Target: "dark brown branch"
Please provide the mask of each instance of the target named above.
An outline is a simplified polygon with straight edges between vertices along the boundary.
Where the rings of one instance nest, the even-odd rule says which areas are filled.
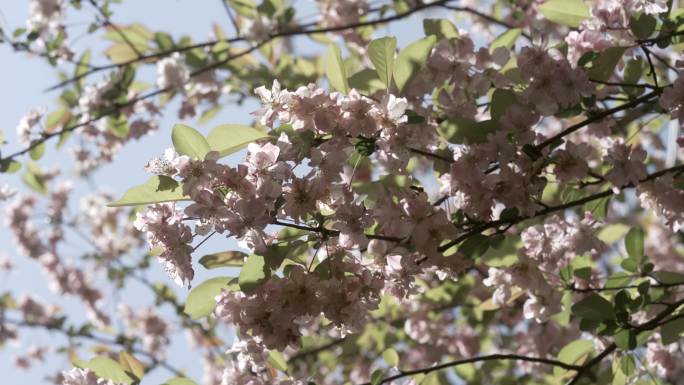
[[[664,310],[648,322],[631,328],[633,330],[638,334],[642,332],[652,330],[662,325],[675,319],[681,318],[683,315],[679,315],[666,321],[664,320],[675,311],[679,307],[684,304],[684,299],[670,305]],[[569,385],[575,385],[583,376],[587,375],[592,368],[597,365],[606,357],[617,349],[617,345],[613,343],[596,356],[586,363],[582,365],[578,372],[568,384]]]
[[[557,206],[551,206],[540,211],[530,216],[518,216],[514,218],[505,220],[500,219],[482,224],[477,226],[471,230],[455,239],[441,246],[439,250],[443,252],[456,245],[473,235],[482,233],[483,231],[503,225],[513,225],[522,222],[522,221],[545,216],[551,213],[571,208],[609,196],[613,194],[613,189],[609,189]],[[639,181],[639,183],[647,182],[669,173],[684,171],[684,165],[680,165],[662,170],[649,175],[645,178]],[[637,187],[630,183],[620,188],[620,190]]]
[[[538,357],[532,357],[510,354],[492,354],[488,355],[468,358],[449,362],[425,368],[403,371],[399,374],[387,377],[376,384],[384,384],[402,378],[418,374],[426,374],[461,365],[479,362],[497,360],[506,360],[532,362],[550,365],[560,367],[567,370],[579,370],[583,367],[555,360]],[[368,382],[362,385],[372,385]]]
[[[592,123],[598,122],[609,116],[621,111],[627,110],[635,107],[643,103],[652,101],[650,100],[661,93],[661,89],[658,89],[651,92],[629,102],[594,114],[582,121],[567,128],[537,145],[534,147],[538,150],[542,149],[570,134]]]
[[[96,9],[100,16],[102,21],[103,25],[114,30],[117,34],[136,55],[139,59],[143,55],[125,33],[116,25],[112,23],[109,17],[103,8],[97,4],[95,0],[89,0],[89,3]]]
[[[473,8],[465,6],[453,6],[445,5],[442,7],[458,12],[462,12],[469,13],[482,19],[494,24],[510,29],[519,28],[514,25],[499,19]],[[527,40],[532,41],[532,37],[528,34],[523,31],[521,32],[521,36],[525,37]]]
[[[36,328],[42,328],[50,332],[55,332],[61,334],[70,339],[75,338],[84,339],[111,346],[119,346],[131,352],[145,357],[150,360],[149,366],[160,366],[177,376],[184,376],[184,372],[163,361],[158,359],[153,354],[141,349],[136,348],[129,343],[130,339],[123,335],[119,335],[114,339],[110,339],[95,335],[86,331],[81,331],[73,332],[65,329],[55,324],[32,323],[30,322],[6,319],[3,322],[19,327]]]
[[[373,25],[383,24],[402,19],[422,10],[438,6],[445,4],[449,0],[441,0],[436,2],[427,4],[421,4],[404,12],[387,17],[374,20],[359,22],[347,25],[309,30],[306,29],[285,31],[272,35],[259,43],[248,48],[239,53],[230,56],[223,60],[211,64],[205,67],[199,69],[190,74],[190,79],[207,72],[221,67],[231,61],[255,51],[275,38],[282,37],[328,32],[339,31]],[[122,108],[129,107],[140,101],[156,96],[171,90],[169,87],[165,89],[158,89],[125,102],[116,104],[99,115],[85,122],[48,133],[43,133],[43,136],[38,140],[33,141],[30,145],[25,148],[0,159],[6,161],[25,154],[50,139],[75,130],[93,123],[105,117],[113,114],[121,110]],[[122,67],[128,64],[122,63],[109,68]],[[145,60],[144,56],[128,63]],[[243,38],[236,38],[232,40],[243,40]],[[77,79],[72,77],[71,82]]]
[[[320,28],[313,28],[317,23],[309,23],[301,25],[291,29],[280,31],[270,35],[262,42],[258,45],[262,45],[277,38],[323,33],[336,32],[369,26],[380,25],[403,19],[417,12],[430,8],[440,6],[448,2],[450,0],[441,0],[436,2],[427,4],[420,4],[404,12],[393,15],[388,17],[354,23],[345,25]],[[187,46],[176,48],[147,55],[142,55],[138,57],[124,62],[101,66],[82,74],[63,81],[58,84],[47,89],[47,91],[57,89],[100,71],[128,66],[137,63],[168,56],[178,52],[182,52],[198,48],[210,47],[222,41],[229,43],[243,42],[247,41],[245,37],[239,36],[223,40],[212,40]]]
[[[611,287],[605,286],[596,288],[592,287],[582,288],[577,288],[574,283],[567,287],[567,289],[574,292],[583,293],[601,292],[608,291],[618,291],[626,289],[635,289],[639,288],[639,285],[633,285],[617,286]],[[652,288],[667,288],[680,286],[684,285],[684,282],[679,282],[675,283],[660,283],[649,286]]]
[[[328,236],[337,236],[340,232],[336,230],[330,230],[325,228],[321,226],[317,227],[311,227],[309,226],[275,220],[271,224],[287,227],[298,229],[306,231],[319,233]],[[395,237],[387,236],[379,234],[365,234],[366,237],[370,239],[375,239],[393,242],[402,242],[403,239]]]

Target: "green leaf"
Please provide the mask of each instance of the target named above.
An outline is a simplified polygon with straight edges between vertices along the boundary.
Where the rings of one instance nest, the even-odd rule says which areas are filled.
[[[517,98],[515,94],[512,90],[504,89],[497,89],[492,93],[491,102],[491,115],[493,120],[498,120],[504,115],[506,111],[509,107],[517,102]]]
[[[238,251],[225,251],[223,252],[215,253],[202,256],[199,260],[199,263],[203,266],[208,269],[213,269],[223,267],[238,267],[243,265],[245,258],[248,254]]]
[[[640,39],[645,39],[649,38],[656,28],[657,24],[657,19],[651,15],[643,13],[640,13],[635,15],[630,18],[630,29],[635,36]]]
[[[45,143],[40,141],[38,142],[34,142],[35,146],[31,149],[29,153],[32,160],[38,160],[44,155],[45,151]]]
[[[216,127],[212,129],[207,137],[207,141],[212,151],[218,151],[221,157],[227,156],[242,149],[248,144],[257,140],[268,137],[266,133],[262,131],[246,125],[230,124],[224,124]]]
[[[677,342],[684,331],[684,318],[680,318],[668,322],[662,326],[660,331],[662,343],[664,345],[668,345],[672,343]]]
[[[614,341],[617,346],[622,350],[626,351],[634,349],[637,345],[637,341],[636,334],[633,330],[622,330],[614,335]]]
[[[191,290],[187,297],[184,309],[184,313],[188,315],[195,320],[199,319],[208,315],[212,312],[216,304],[215,297],[220,294],[223,289],[228,290],[232,290],[235,288],[229,285],[234,278],[225,276],[210,279],[202,283]]]
[[[449,20],[443,19],[423,19],[423,28],[426,36],[430,36],[432,35],[436,36],[439,40],[443,39],[456,38],[460,36],[457,29]]]
[[[395,37],[384,37],[382,38],[371,41],[368,46],[368,55],[370,60],[373,64],[376,71],[381,81],[388,87],[391,85],[392,77],[394,66],[394,57],[397,41]]]
[[[433,35],[412,43],[399,52],[395,63],[394,74],[394,80],[398,90],[401,91],[424,67],[428,57],[438,38]]]
[[[272,366],[281,371],[287,373],[288,369],[287,363],[282,353],[276,350],[271,350],[269,353],[268,361]]]
[[[559,24],[575,28],[579,27],[581,22],[591,17],[588,6],[581,0],[548,0],[541,5],[536,9],[549,20]]]
[[[588,340],[575,340],[564,346],[559,352],[557,357],[559,361],[569,364],[576,365],[582,364],[594,351],[594,345],[592,341]],[[554,367],[554,374],[558,375],[562,374],[566,371],[559,367]]]
[[[120,199],[108,204],[109,207],[132,206],[142,205],[156,203],[186,200],[191,199],[183,195],[181,185],[173,179],[167,176],[154,176],[141,185],[133,187],[126,191]]]
[[[172,142],[177,152],[182,155],[186,155],[196,159],[203,159],[205,156],[211,149],[207,141],[201,133],[195,129],[189,126],[181,124],[177,124],[173,127],[172,134]]]
[[[198,385],[193,380],[183,377],[175,377],[177,378],[170,379],[164,382],[162,385]]]
[[[385,89],[385,85],[378,76],[377,72],[371,69],[367,68],[356,73],[349,77],[348,81],[350,87],[359,91],[363,94],[369,95],[374,93]]]
[[[328,49],[325,59],[325,72],[331,87],[340,92],[347,94],[349,91],[349,86],[345,67],[342,60],[340,48],[337,45],[331,44]]]
[[[684,283],[684,274],[676,272],[666,271],[657,271],[652,273],[652,276],[660,283],[673,285],[671,284],[680,284]]]
[[[86,49],[81,56],[76,65],[74,75],[75,78],[78,78],[77,83],[80,86],[83,82],[83,78],[86,73],[90,70],[90,63],[91,53],[89,49]]]
[[[506,31],[497,36],[491,44],[489,50],[490,52],[494,52],[497,48],[502,47],[510,50],[514,45],[516,41],[522,34],[522,30],[519,28],[514,28]]]
[[[104,52],[111,62],[115,64],[122,64],[130,62],[138,57],[138,55],[128,44],[124,43],[116,43],[106,50]]]
[[[119,353],[119,362],[123,370],[130,374],[134,375],[137,380],[141,380],[145,373],[145,368],[144,364],[128,352],[123,351]]]
[[[370,380],[371,385],[377,385],[381,384],[382,380],[384,379],[384,375],[383,371],[378,369],[379,370],[375,370],[371,375],[371,382]]]
[[[393,349],[391,348],[387,348],[389,349],[384,350],[382,354],[382,356],[384,360],[390,367],[394,367],[394,368],[398,367],[399,363],[399,356],[397,352]]]
[[[84,364],[85,368],[91,369],[99,377],[108,380],[110,380],[118,384],[125,384],[129,385],[133,383],[134,379],[127,375],[119,363],[107,357],[96,357]]]
[[[33,163],[29,163],[25,172],[22,176],[22,181],[30,188],[39,193],[44,195],[47,194],[47,187],[44,180],[42,171],[37,164]]]
[[[128,120],[123,114],[121,114],[114,116],[109,116],[107,121],[109,130],[112,133],[116,136],[124,139],[128,137],[130,129],[129,127]]]
[[[226,0],[237,13],[241,15],[249,18],[253,18],[256,13],[256,3],[252,0]]]
[[[45,123],[45,127],[48,132],[52,131],[56,128],[65,124],[71,119],[71,114],[69,110],[65,108],[60,108],[50,113],[46,118]]]
[[[636,368],[636,363],[633,356],[629,354],[624,354],[620,361],[620,368],[621,372],[627,376],[630,376],[635,372]]]
[[[635,59],[631,59],[627,61],[623,73],[623,78],[625,83],[632,84],[638,84],[646,68],[645,63],[640,57]],[[634,96],[642,94],[645,89],[638,87],[622,86],[623,90],[627,93]]]
[[[644,231],[640,228],[631,228],[628,232],[625,237],[625,247],[628,254],[630,258],[636,261],[642,261],[644,254]]]
[[[438,129],[439,134],[450,143],[459,144],[469,143],[467,144],[481,143],[485,142],[488,134],[496,132],[497,125],[494,120],[475,121],[467,118],[451,118],[441,123]]]
[[[611,47],[599,54],[599,56],[593,62],[592,68],[589,71],[590,79],[598,81],[607,81],[613,74],[617,65],[621,59],[626,49],[623,47]]]
[[[240,273],[238,283],[241,290],[246,293],[250,292],[256,289],[259,285],[270,277],[270,270],[266,264],[265,257],[260,255],[252,254],[247,259],[244,264]]]
[[[624,385],[630,382],[627,377],[622,370],[621,365],[621,361],[614,360],[611,366],[612,376],[612,380],[611,385]]]
[[[0,160],[0,172],[5,173],[14,173],[20,170],[21,169],[21,165],[22,164],[17,161],[10,159],[2,159],[4,160]]]
[[[489,248],[490,244],[487,236],[480,234],[476,234],[469,237],[459,246],[458,251],[462,253],[466,259],[474,259],[479,257],[485,254]]]
[[[574,305],[572,307],[572,313],[581,318],[597,321],[610,321],[615,319],[615,316],[612,304],[600,295],[594,293],[586,297]]]
[[[623,238],[628,231],[629,227],[623,224],[617,223],[602,227],[597,234],[597,238],[607,244],[610,245],[614,243]]]
[[[157,32],[154,36],[154,40],[160,50],[165,51],[172,49],[174,46],[173,39],[168,33],[162,32]]]

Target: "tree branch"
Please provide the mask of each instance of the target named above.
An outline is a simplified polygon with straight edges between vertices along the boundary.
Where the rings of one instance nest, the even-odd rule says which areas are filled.
[[[425,368],[406,371],[403,371],[399,374],[387,377],[376,383],[377,385],[387,383],[402,378],[418,374],[426,374],[461,365],[485,361],[498,360],[506,360],[532,362],[555,366],[568,370],[580,370],[582,367],[578,365],[569,364],[560,361],[538,357],[532,357],[510,354],[492,354],[483,356],[475,357],[453,361]],[[362,385],[372,385],[368,382]]]
[[[3,322],[19,327],[34,328],[42,328],[50,332],[55,332],[63,335],[68,338],[80,338],[111,346],[119,346],[135,354],[141,355],[150,360],[149,366],[160,366],[177,376],[184,376],[184,372],[165,362],[160,360],[151,353],[135,347],[126,341],[131,341],[125,336],[119,335],[114,339],[110,339],[98,336],[85,331],[73,332],[62,328],[55,324],[30,323],[30,322],[7,319]]]
[[[369,26],[380,25],[403,19],[417,12],[430,8],[440,6],[452,0],[441,0],[436,2],[427,4],[420,4],[404,12],[393,15],[388,17],[353,23],[345,25],[320,28],[313,28],[317,23],[309,23],[300,25],[294,28],[276,32],[270,35],[263,41],[257,44],[260,46],[277,38],[304,35],[335,32]],[[120,68],[137,63],[168,56],[178,52],[182,52],[198,48],[203,48],[212,46],[222,41],[229,43],[246,42],[246,38],[242,36],[237,36],[223,40],[211,40],[204,42],[141,56],[121,63],[117,63],[96,67],[89,71],[82,74],[63,81],[45,90],[50,91],[62,87],[98,72],[110,69]]]
[[[612,195],[614,190],[608,189],[561,205],[548,207],[530,216],[518,216],[514,218],[505,220],[500,219],[482,224],[453,240],[439,247],[442,252],[460,243],[469,237],[482,232],[488,229],[497,227],[501,225],[513,225],[529,219],[545,216],[551,213],[564,210]],[[639,184],[656,179],[666,174],[674,172],[684,171],[684,164],[661,170],[649,175],[645,178],[639,181]],[[637,187],[631,183],[620,187],[620,190]]]

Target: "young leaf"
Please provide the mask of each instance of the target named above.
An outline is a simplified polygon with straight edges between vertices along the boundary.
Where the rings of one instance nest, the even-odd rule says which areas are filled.
[[[640,13],[635,15],[630,18],[630,29],[635,36],[640,39],[645,39],[649,38],[656,28],[657,24],[657,19],[651,15],[643,13]]]
[[[37,144],[31,149],[29,153],[32,160],[38,160],[44,155],[45,151],[45,142],[37,142]]]
[[[45,181],[43,177],[43,173],[39,167],[36,163],[29,163],[25,172],[22,176],[22,180],[27,186],[35,191],[44,195],[47,194],[47,187]]]
[[[521,28],[514,28],[506,31],[497,36],[491,44],[489,50],[490,52],[494,52],[497,48],[502,47],[507,49],[511,49],[514,45],[517,39],[521,36],[522,32]]]
[[[192,380],[185,377],[175,377],[177,378],[170,379],[164,382],[162,385],[197,385],[197,383]]]
[[[597,294],[591,294],[572,306],[572,313],[581,318],[597,321],[609,321],[615,319],[615,316],[612,304],[608,300]]]
[[[237,267],[242,266],[248,254],[238,251],[225,251],[223,252],[215,253],[202,256],[199,260],[199,263],[203,266],[208,269],[213,269],[223,267]]]
[[[386,87],[384,83],[380,79],[377,73],[373,69],[366,68],[350,76],[348,80],[349,82],[349,86],[365,94],[372,94],[378,91],[384,90]]]
[[[177,152],[182,155],[186,155],[196,159],[203,159],[205,156],[211,149],[207,141],[201,133],[189,126],[181,124],[177,124],[173,127],[172,134],[172,142]]]
[[[661,339],[663,345],[668,345],[672,343],[677,342],[684,331],[684,319],[680,318],[668,322],[661,326]]]
[[[628,254],[630,258],[636,261],[641,261],[644,256],[644,233],[642,229],[638,228],[631,228],[625,237],[625,247]]]
[[[614,341],[618,348],[625,351],[631,350],[637,347],[637,335],[633,330],[629,330],[625,329],[620,331],[614,335]]]
[[[166,176],[152,176],[148,181],[141,185],[128,189],[119,200],[109,203],[108,207],[133,206],[156,203],[186,200],[190,198],[183,195],[181,186],[178,182],[171,178]]]
[[[268,135],[264,132],[249,126],[233,124],[224,124],[216,127],[212,129],[207,137],[207,141],[212,151],[218,151],[221,157],[227,156],[242,149],[248,144],[259,139],[268,137]]]
[[[626,49],[623,47],[610,47],[604,51],[593,61],[593,65],[589,72],[591,80],[606,81],[610,78],[623,55]]]
[[[184,309],[184,313],[188,315],[195,320],[199,319],[208,315],[212,312],[216,304],[215,297],[220,294],[223,289],[228,290],[234,289],[229,284],[235,278],[231,277],[217,277],[208,280],[193,288],[188,295]]]
[[[384,375],[383,371],[378,369],[379,370],[375,370],[371,375],[371,382],[370,380],[371,385],[377,385],[381,384],[382,380],[384,379]]]
[[[456,38],[460,36],[457,29],[449,20],[443,19],[423,19],[423,28],[426,36],[435,35],[439,40],[443,39]]]
[[[491,102],[491,116],[493,120],[499,120],[510,106],[516,103],[517,98],[514,92],[510,90],[506,89],[497,89],[492,93]]]
[[[384,37],[382,38],[371,41],[368,47],[368,53],[370,61],[372,62],[381,81],[388,87],[390,86],[394,67],[394,56],[396,48],[396,37]]]
[[[123,370],[134,375],[136,379],[141,380],[145,373],[145,365],[132,355],[127,352],[123,351],[119,353],[119,362]]]
[[[276,350],[271,350],[269,353],[268,361],[272,366],[281,371],[287,373],[288,367],[285,358],[282,353]]]
[[[425,65],[428,57],[437,40],[436,36],[432,35],[410,44],[399,52],[396,60],[393,75],[395,83],[399,91],[403,90],[406,85],[418,74]]]
[[[555,23],[575,28],[579,27],[582,21],[591,17],[588,6],[581,0],[548,0],[541,5],[536,9],[540,12],[547,18]]]
[[[96,357],[85,363],[85,367],[92,370],[99,377],[106,380],[110,380],[115,383],[129,385],[133,383],[134,379],[127,375],[119,363],[107,357]]]
[[[385,362],[391,367],[398,367],[399,363],[399,356],[397,352],[393,349],[391,348],[387,348],[389,349],[384,350],[382,354],[382,356]]]
[[[340,48],[336,45],[331,44],[328,49],[325,59],[325,72],[331,87],[342,93],[346,94],[349,92],[349,88],[347,76],[343,61],[342,60]]]
[[[5,173],[14,173],[20,170],[21,168],[21,163],[15,160],[9,159],[2,159],[4,160],[0,160],[0,172]]]
[[[582,364],[586,359],[594,350],[594,345],[592,341],[588,340],[575,340],[564,346],[559,352],[557,357],[559,361],[569,364]],[[563,373],[565,370],[559,367],[554,367],[554,374],[559,375]]]
[[[457,144],[470,143],[482,143],[486,141],[487,135],[496,131],[497,125],[494,120],[475,121],[467,118],[452,118],[442,122],[438,128],[439,134],[445,139],[451,143]]]
[[[480,234],[476,234],[470,237],[469,237],[459,246],[458,250],[463,254],[465,258],[472,260],[481,256],[490,248],[489,239],[487,236]]]
[[[255,289],[270,276],[270,270],[266,264],[264,256],[253,254],[248,257],[243,266],[239,276],[238,282],[240,289],[244,292],[249,292]]]
[[[620,361],[620,369],[623,374],[627,376],[631,376],[634,372],[636,369],[636,364],[633,356],[628,354],[624,354]]]

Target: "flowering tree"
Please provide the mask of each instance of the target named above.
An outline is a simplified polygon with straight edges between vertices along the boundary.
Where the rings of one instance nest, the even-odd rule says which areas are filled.
[[[382,2],[317,0],[318,19],[308,24],[298,16],[300,10],[284,0],[226,0],[223,4],[232,23],[228,34],[216,25],[209,40],[201,42],[114,21],[114,1],[30,0],[30,17],[25,28],[0,34],[1,41],[71,71],[53,88],[61,90],[59,104],[50,111],[33,110],[17,125],[17,143],[3,143],[0,166],[3,173],[20,172],[31,193],[0,184],[8,226],[20,253],[38,262],[55,292],[80,299],[88,319],[67,313],[29,294],[6,292],[0,302],[0,344],[16,340],[39,328],[67,338],[50,346],[32,346],[14,360],[19,367],[28,368],[50,355],[66,354],[74,367],[50,376],[57,385],[148,384],[152,372],[163,372],[169,385],[228,384],[678,384],[683,377],[684,287],[684,150],[684,137],[676,138],[684,115],[684,61],[679,52],[684,44],[684,11],[672,0],[527,0],[482,2],[401,0]],[[80,209],[71,210],[72,187],[115,158],[122,146],[156,130],[170,133],[174,148],[150,149],[149,178],[117,197],[101,192],[81,198]],[[178,117],[207,120],[225,105],[251,98],[261,101],[252,125],[224,124],[204,135],[190,126],[157,127],[171,100],[179,100]],[[113,43],[105,52],[110,63],[90,64],[91,51],[73,52],[65,14],[86,11],[96,16],[89,29]],[[132,285],[153,295],[147,307],[122,303],[112,312],[104,287],[123,289]],[[421,21],[424,36],[402,47],[380,27],[410,19]],[[72,153],[74,175],[39,164],[51,141]],[[178,365],[165,355],[180,330],[196,349]],[[73,233],[87,240],[90,249],[78,261],[63,248]],[[238,241],[237,247],[206,251],[204,243],[221,237]],[[143,273],[164,266],[170,282],[151,282]],[[194,279],[198,268],[223,272],[205,282]],[[145,84],[144,68],[157,66],[156,84]],[[302,40],[320,47],[313,53],[298,52]],[[203,378],[192,378],[185,369],[203,366]]]

